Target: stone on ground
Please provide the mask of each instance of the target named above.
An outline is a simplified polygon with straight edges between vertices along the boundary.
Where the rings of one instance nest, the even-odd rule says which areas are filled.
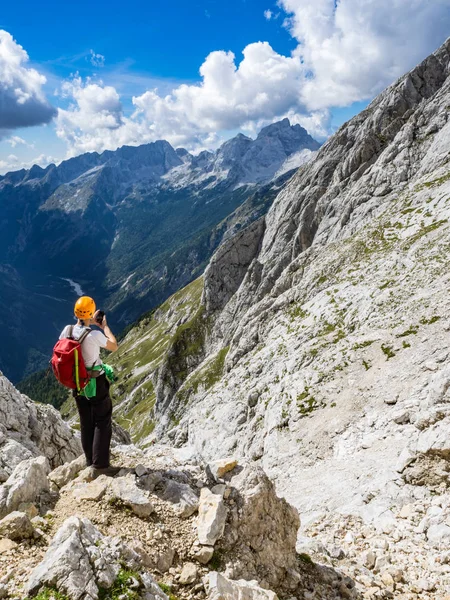
[[[232,580],[217,572],[210,572],[208,576],[208,596],[209,600],[278,600],[277,595],[272,591],[259,587],[256,581]]]
[[[130,476],[122,477],[111,480],[109,491],[111,498],[118,500],[128,507],[138,516],[142,518],[148,517],[154,512],[154,508],[148,497],[146,492],[137,487],[134,475]]]
[[[162,573],[167,572],[172,567],[176,552],[173,548],[171,548],[159,553],[156,557],[156,568]]]
[[[188,585],[193,583],[197,580],[198,576],[198,567],[193,563],[187,562],[183,567],[182,571],[180,575],[179,582],[183,585]]]
[[[223,459],[217,460],[208,464],[208,468],[212,475],[216,480],[223,478],[225,474],[230,472],[238,465],[238,460],[231,458],[227,458]]]
[[[193,555],[194,558],[201,564],[205,565],[212,559],[214,552],[214,547],[212,546],[202,546],[196,550]]]
[[[0,555],[9,551],[17,547],[17,543],[7,538],[0,538]]]
[[[155,492],[161,499],[171,503],[176,514],[183,518],[188,518],[198,510],[199,502],[198,497],[189,485],[165,478],[157,486]]]
[[[83,454],[75,460],[60,466],[55,469],[48,475],[48,478],[59,490],[76,477],[76,475],[86,467],[86,460]]]
[[[223,499],[221,495],[214,494],[206,487],[201,489],[197,529],[199,542],[204,545],[213,546],[216,542],[223,534],[228,512]]]
[[[300,520],[297,510],[276,494],[274,486],[260,467],[250,464],[230,480],[231,490],[230,501],[234,502],[221,544],[225,556],[236,557],[226,561],[228,574],[232,579],[259,580],[259,572],[263,570],[269,587],[278,591],[282,589],[291,589],[296,583],[297,554],[296,549],[297,534],[300,524]]]
[[[33,536],[34,530],[33,526],[29,518],[24,512],[15,511],[0,520],[0,537],[8,538],[11,540],[20,540],[30,538]]]
[[[110,485],[111,481],[107,476],[101,475],[95,480],[89,483],[84,483],[78,484],[72,492],[74,497],[79,501],[99,501],[105,494]]]

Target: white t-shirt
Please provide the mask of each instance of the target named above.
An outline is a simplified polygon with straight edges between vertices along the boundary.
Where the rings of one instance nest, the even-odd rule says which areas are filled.
[[[83,342],[81,348],[83,357],[86,367],[90,368],[94,366],[103,364],[100,358],[100,348],[106,348],[107,343],[107,339],[103,332],[96,330],[91,330]],[[73,334],[74,339],[79,339],[81,336],[85,328],[78,325],[74,325],[73,330]],[[62,332],[59,339],[67,338],[69,334],[69,326],[66,326]]]

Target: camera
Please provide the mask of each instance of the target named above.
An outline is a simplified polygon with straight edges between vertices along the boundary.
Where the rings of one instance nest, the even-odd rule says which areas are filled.
[[[101,324],[102,324],[104,316],[105,316],[105,312],[100,310],[97,315],[95,319],[96,323]]]

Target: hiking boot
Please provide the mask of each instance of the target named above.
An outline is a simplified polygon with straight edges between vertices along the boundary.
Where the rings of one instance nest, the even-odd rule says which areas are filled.
[[[108,477],[114,477],[118,474],[122,467],[118,467],[110,466],[109,467],[101,468],[91,467],[92,473],[92,478],[95,479],[101,475],[104,475]]]

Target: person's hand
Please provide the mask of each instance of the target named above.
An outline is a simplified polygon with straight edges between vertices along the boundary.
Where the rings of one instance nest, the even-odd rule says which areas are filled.
[[[92,321],[92,323],[102,329],[104,329],[105,328],[107,324],[106,315],[103,316],[103,318],[102,322],[99,323],[97,320],[98,315],[100,312],[100,310],[97,310],[94,314]]]

